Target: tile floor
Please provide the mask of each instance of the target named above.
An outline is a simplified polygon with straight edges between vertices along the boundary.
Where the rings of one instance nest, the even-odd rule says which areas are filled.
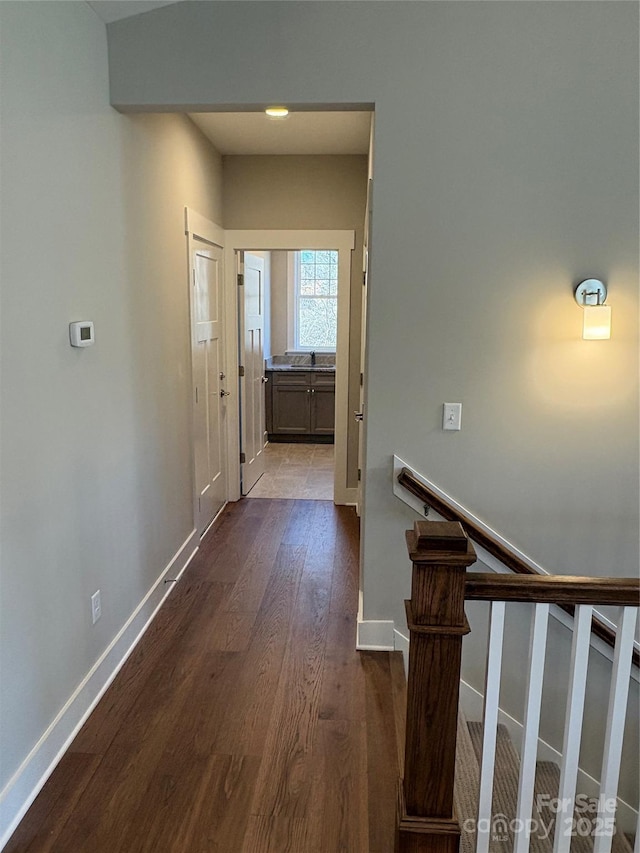
[[[251,498],[278,498],[322,500],[332,500],[334,483],[334,445],[324,444],[296,444],[270,443],[265,450],[265,472],[247,496]]]

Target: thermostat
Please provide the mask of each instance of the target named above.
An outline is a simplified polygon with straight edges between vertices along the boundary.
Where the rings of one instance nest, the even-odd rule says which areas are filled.
[[[69,328],[70,342],[73,347],[86,347],[94,344],[95,340],[94,329],[94,325],[92,321],[80,321],[70,323]]]

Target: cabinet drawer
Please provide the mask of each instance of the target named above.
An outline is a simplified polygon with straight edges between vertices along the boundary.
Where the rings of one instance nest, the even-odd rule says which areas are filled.
[[[309,384],[309,374],[304,371],[272,371],[271,374],[273,378],[273,384],[277,386],[288,385],[304,385],[306,388]]]
[[[309,375],[311,387],[317,386],[335,387],[335,372],[310,372]]]

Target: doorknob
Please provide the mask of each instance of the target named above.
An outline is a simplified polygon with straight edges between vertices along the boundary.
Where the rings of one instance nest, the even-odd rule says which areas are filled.
[[[354,412],[355,421],[360,422],[364,420],[364,414],[363,412],[359,412]]]
[[[223,389],[221,389],[220,392],[220,397],[222,398],[230,395],[230,392],[227,391]]]
[[[224,380],[226,378],[225,373],[221,372],[220,372],[219,376],[220,380]]]
[[[269,378],[264,376],[260,378],[263,384],[266,384],[269,380]]]

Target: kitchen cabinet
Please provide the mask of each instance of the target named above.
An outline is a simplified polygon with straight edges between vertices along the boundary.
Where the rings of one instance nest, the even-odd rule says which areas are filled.
[[[268,381],[266,391],[267,432],[272,440],[302,440],[306,437],[310,440],[332,440],[334,435],[335,407],[335,373],[326,371],[305,371],[285,370],[283,371],[267,371]]]

